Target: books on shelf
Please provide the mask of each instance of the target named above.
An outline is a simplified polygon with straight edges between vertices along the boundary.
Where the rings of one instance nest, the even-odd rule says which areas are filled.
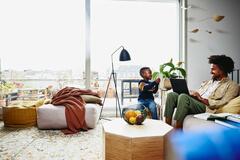
[[[217,119],[216,118],[215,123],[226,126],[227,127],[232,128],[236,128],[240,129],[240,123],[235,122],[230,120],[224,119],[226,120],[221,119]]]

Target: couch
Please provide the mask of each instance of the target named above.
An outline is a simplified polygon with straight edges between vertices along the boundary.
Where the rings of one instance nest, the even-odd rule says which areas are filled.
[[[193,115],[189,115],[184,119],[183,126],[183,131],[190,131],[195,130],[200,128],[201,130],[202,128],[209,129],[223,127],[222,125],[217,124],[213,121],[209,121],[203,120],[193,117]],[[227,104],[221,108],[217,110],[217,113],[221,113],[223,112],[236,114],[240,114],[240,96],[237,97],[233,99]]]

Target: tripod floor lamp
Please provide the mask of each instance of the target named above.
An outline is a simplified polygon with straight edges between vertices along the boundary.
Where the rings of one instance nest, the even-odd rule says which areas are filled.
[[[104,98],[103,103],[100,114],[99,119],[103,118],[102,117],[102,114],[103,108],[105,104],[105,102],[109,88],[109,86],[112,78],[113,80],[115,89],[116,103],[116,118],[117,116],[117,112],[119,109],[120,117],[122,117],[120,104],[117,90],[117,79],[116,74],[114,68],[113,60],[113,56],[118,50],[122,49],[120,53],[119,60],[120,61],[127,61],[131,60],[130,56],[127,50],[125,50],[123,46],[121,46],[111,54],[111,61],[112,69],[108,82],[107,87]]]

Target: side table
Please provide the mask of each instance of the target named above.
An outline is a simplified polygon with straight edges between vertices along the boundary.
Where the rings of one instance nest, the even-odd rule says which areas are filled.
[[[158,120],[146,119],[143,123],[143,125],[130,125],[126,123],[123,119],[119,118],[114,120],[107,122],[103,124],[104,146],[104,155],[106,160],[143,160],[147,159],[156,160],[160,160],[165,159],[164,147],[166,142],[166,137],[170,132],[173,128],[162,121]]]

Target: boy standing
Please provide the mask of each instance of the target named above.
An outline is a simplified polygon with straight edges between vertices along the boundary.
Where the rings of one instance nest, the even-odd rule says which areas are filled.
[[[160,78],[159,78],[152,82],[150,81],[152,78],[152,72],[150,68],[148,67],[144,67],[140,69],[140,74],[143,79],[139,81],[139,93],[138,102],[143,105],[149,109],[151,113],[152,119],[158,119],[156,103],[154,101],[153,93],[156,93],[158,90],[158,86],[160,82]]]

